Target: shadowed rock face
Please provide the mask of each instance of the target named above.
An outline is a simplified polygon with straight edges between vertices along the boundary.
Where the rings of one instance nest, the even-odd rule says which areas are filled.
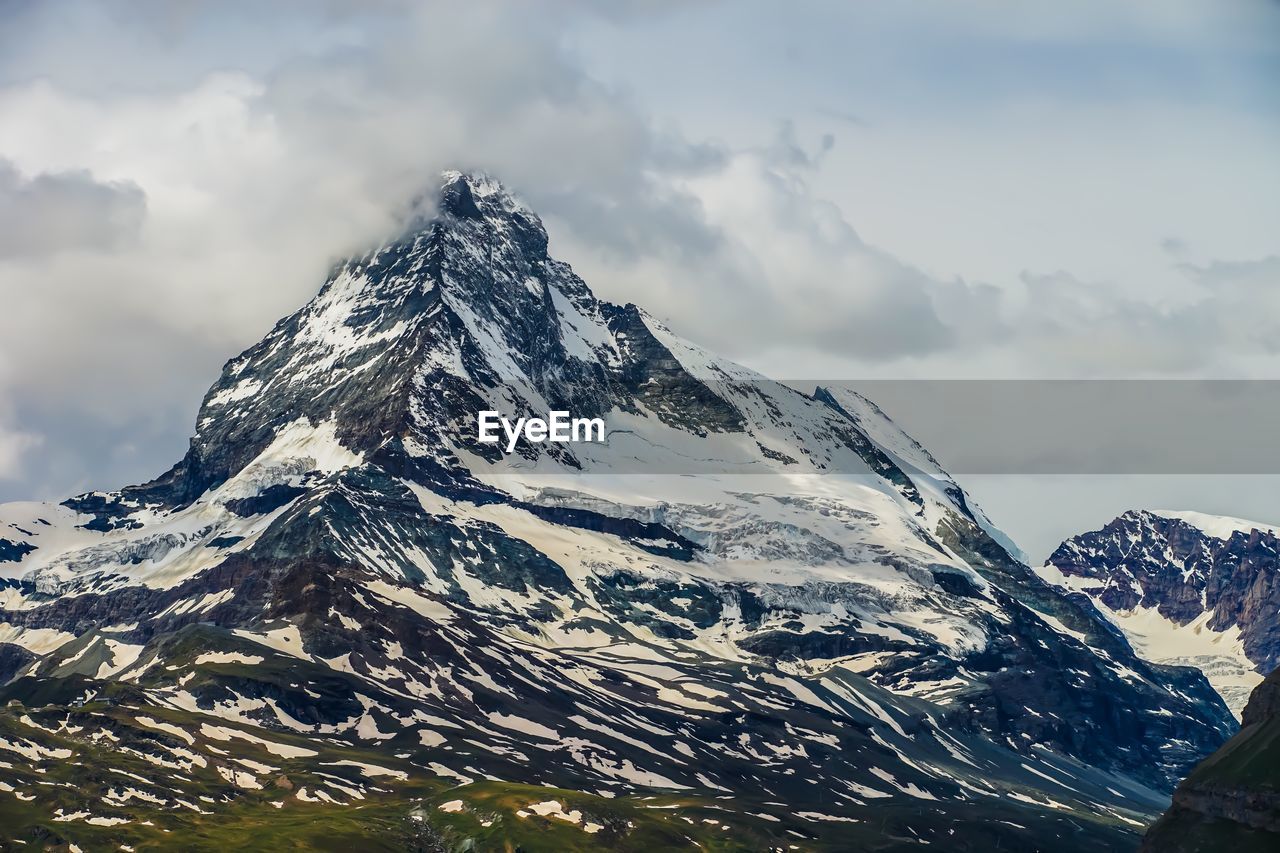
[[[1220,632],[1238,626],[1245,654],[1260,673],[1268,674],[1280,665],[1280,537],[1267,528],[1236,529],[1213,536],[1186,520],[1145,511],[1130,511],[1102,528],[1065,541],[1047,562],[1065,575],[1097,583],[1084,585],[1084,591],[1117,612],[1152,607],[1176,625],[1184,625],[1208,614],[1207,629]]]
[[[24,555],[35,549],[27,543],[15,543],[5,539],[0,539],[0,562],[11,562],[15,563],[20,562]]]
[[[1142,843],[1144,852],[1185,851],[1193,853],[1227,850],[1245,853],[1280,850],[1280,673],[1273,673],[1256,688],[1244,712],[1241,732],[1199,765],[1175,791],[1171,808],[1150,830]]]
[[[639,308],[598,301],[568,266],[550,257],[539,218],[488,177],[448,174],[437,216],[373,251],[338,265],[315,299],[230,363],[203,401],[189,453],[168,473],[145,485],[80,496],[48,510],[45,533],[16,509],[0,508],[11,561],[0,566],[0,674],[11,671],[0,698],[62,705],[107,695],[148,719],[162,708],[334,747],[371,751],[421,776],[512,781],[626,795],[663,790],[710,798],[732,795],[764,813],[808,811],[860,821],[902,809],[892,832],[951,844],[955,814],[970,813],[974,839],[998,825],[1012,846],[1064,849],[1083,836],[1137,843],[1132,826],[1160,810],[1164,791],[1235,729],[1229,713],[1196,670],[1145,663],[1085,598],[1052,587],[1004,551],[953,479],[866,400],[827,390],[808,395],[750,373],[682,341]],[[560,409],[617,423],[604,447],[524,446],[513,460],[474,440],[474,414],[484,408],[519,417]],[[856,460],[867,476],[838,479]]]

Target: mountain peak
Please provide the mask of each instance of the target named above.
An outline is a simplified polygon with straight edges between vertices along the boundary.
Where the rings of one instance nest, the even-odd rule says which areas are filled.
[[[482,223],[506,232],[522,250],[534,256],[546,257],[548,242],[547,233],[540,218],[527,204],[495,178],[486,172],[449,170],[442,173],[436,206],[440,216],[428,224],[434,226],[440,225],[441,221]]]
[[[172,471],[147,487],[148,497],[183,506],[242,471],[300,419],[316,427],[332,422],[339,444],[365,454],[414,434],[433,447],[444,433],[458,433],[468,413],[500,403],[526,414],[569,406],[586,414],[597,414],[610,394],[603,364],[615,348],[605,315],[611,307],[599,302],[568,265],[548,257],[548,236],[537,214],[498,181],[486,173],[453,171],[442,173],[433,214],[377,248],[339,263],[309,304],[279,322],[263,340],[229,362],[204,399],[190,453]]]

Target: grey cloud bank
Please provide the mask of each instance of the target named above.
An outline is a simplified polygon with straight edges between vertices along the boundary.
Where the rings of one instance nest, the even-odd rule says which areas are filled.
[[[22,177],[8,162],[0,160],[0,257],[43,256],[70,249],[111,250],[125,246],[137,240],[145,214],[145,195],[136,185],[124,182],[107,184],[97,182],[88,171],[41,174],[31,178]]]

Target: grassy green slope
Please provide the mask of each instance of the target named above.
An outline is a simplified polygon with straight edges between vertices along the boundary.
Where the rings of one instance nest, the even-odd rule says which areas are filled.
[[[32,709],[14,703],[0,711],[0,850],[271,851],[523,851],[531,853],[607,850],[644,852],[681,849],[713,851],[870,851],[918,848],[922,837],[948,838],[948,850],[1035,849],[1048,827],[1071,836],[1072,844],[1107,850],[1133,830],[1108,820],[1083,821],[1077,816],[1000,803],[893,802],[858,820],[814,813],[793,814],[784,804],[754,801],[749,795],[714,797],[651,794],[611,798],[580,792],[494,781],[465,784],[428,775],[390,752],[241,725],[219,718],[162,707],[94,702],[78,708],[55,704]],[[958,820],[965,826],[961,835],[949,835]],[[253,774],[236,775],[237,767],[253,768]]]

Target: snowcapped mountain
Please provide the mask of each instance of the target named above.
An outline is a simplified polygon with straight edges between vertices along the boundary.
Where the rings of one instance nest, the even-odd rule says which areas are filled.
[[[377,249],[337,266],[315,299],[230,363],[204,399],[186,457],[154,482],[48,504],[0,506],[0,703],[0,760],[0,797],[14,834],[87,843],[143,843],[162,831],[189,834],[210,813],[225,827],[264,811],[283,842],[353,832],[370,849],[501,849],[532,832],[562,832],[561,848],[651,849],[729,839],[739,848],[849,849],[873,841],[885,849],[939,839],[955,850],[1045,849],[1129,843],[1187,769],[1231,735],[1235,722],[1198,671],[1144,662],[1087,598],[1048,584],[1022,563],[939,464],[868,400],[846,391],[801,392],[731,364],[681,339],[638,307],[599,301],[567,265],[547,255],[547,235],[536,215],[489,177],[446,174],[438,214]],[[486,409],[521,418],[559,410],[606,420],[604,443],[522,443],[513,455],[476,440],[476,415]]]
[[[1201,670],[1238,716],[1255,687],[1280,664],[1280,531],[1270,525],[1185,511],[1129,511],[1098,530],[1070,538],[1055,550],[1040,573],[1049,581],[1088,596],[1148,660],[1196,667]]]

